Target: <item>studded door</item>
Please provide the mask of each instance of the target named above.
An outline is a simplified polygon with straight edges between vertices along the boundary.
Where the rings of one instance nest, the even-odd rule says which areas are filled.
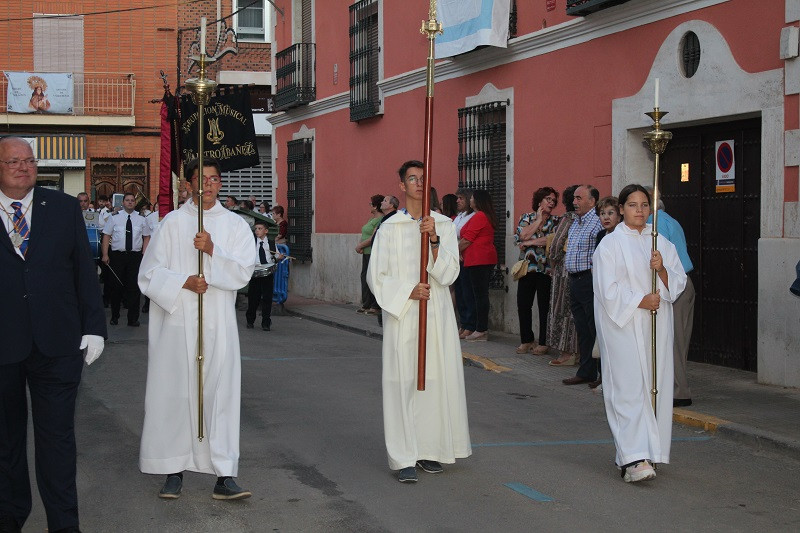
[[[689,356],[691,360],[753,371],[757,371],[757,249],[760,230],[760,143],[761,133],[760,118],[698,127],[671,129],[673,137],[664,155],[660,183],[666,211],[680,222],[686,234],[688,250],[695,269],[690,273],[696,291],[694,325]],[[735,182],[733,192],[718,192],[716,178],[716,142],[734,140]]]

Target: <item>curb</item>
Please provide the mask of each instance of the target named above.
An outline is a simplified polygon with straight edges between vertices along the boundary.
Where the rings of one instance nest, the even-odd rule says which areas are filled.
[[[513,369],[498,364],[486,357],[480,356],[464,351],[462,351],[462,357],[465,365],[473,366],[497,373],[510,371]]]
[[[760,452],[778,453],[783,455],[787,455],[796,460],[800,460],[800,444],[796,440],[790,439],[776,433],[736,423],[729,423],[718,427],[718,434],[732,440],[746,445]]]
[[[717,417],[680,408],[673,408],[673,422],[692,427],[700,428],[706,431],[752,448],[758,452],[778,453],[783,455],[787,455],[796,460],[800,460],[800,441],[788,438],[776,433],[722,419]],[[286,314],[357,334],[372,338],[382,339],[382,334],[363,327],[344,324],[328,318],[293,310],[286,307]],[[514,369],[497,364],[489,358],[462,351],[463,363],[497,373],[512,371]]]
[[[800,461],[800,442],[772,432],[721,419],[713,416],[677,408],[673,412],[673,422],[692,427],[698,427],[722,437],[748,446],[755,449],[755,451],[777,453],[790,456]]]
[[[284,312],[288,315],[307,320],[353,333],[372,338],[382,339],[382,334],[363,327],[344,324],[335,320],[322,317],[293,310],[287,307],[284,307]]]
[[[721,427],[731,424],[731,422],[716,417],[679,408],[673,408],[673,421],[680,424],[693,427],[698,427],[710,432],[715,433]]]

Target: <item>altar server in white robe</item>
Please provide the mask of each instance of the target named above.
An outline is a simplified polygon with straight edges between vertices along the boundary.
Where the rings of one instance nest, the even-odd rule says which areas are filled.
[[[183,470],[214,474],[218,477],[211,496],[216,499],[238,499],[251,496],[249,492],[240,488],[233,478],[238,474],[240,418],[240,350],[235,309],[236,292],[250,280],[254,268],[252,254],[253,235],[247,223],[240,217],[224,208],[216,199],[222,184],[219,163],[206,159],[203,170],[204,233],[198,233],[198,183],[197,161],[188,164],[185,175],[190,177],[194,197],[180,208],[164,217],[145,254],[140,267],[139,286],[152,303],[149,316],[148,366],[145,405],[145,416],[140,449],[140,470],[145,473],[168,475],[159,497],[173,499],[181,495]],[[198,440],[198,366],[197,362],[198,296],[203,293],[204,439]],[[203,250],[204,278],[198,277],[198,250]]]
[[[402,482],[417,482],[416,466],[429,473],[442,473],[441,463],[454,463],[456,459],[471,455],[462,360],[458,329],[449,288],[459,274],[459,256],[455,227],[449,218],[430,211],[429,216],[422,217],[423,167],[420,161],[408,161],[399,169],[400,188],[405,194],[405,208],[381,224],[373,243],[372,256],[367,274],[368,283],[383,311],[382,389],[385,438],[390,469],[398,471],[398,480]],[[419,300],[427,300],[427,350],[425,391],[417,391],[417,361]],[[424,231],[429,234],[431,243],[428,266],[429,284],[419,283],[421,235]]]
[[[652,463],[669,463],[672,422],[673,363],[673,324],[672,305],[686,285],[686,276],[674,246],[666,239],[659,237],[656,251],[652,250],[652,226],[646,222],[650,212],[650,197],[641,185],[628,185],[620,191],[619,202],[624,221],[600,242],[594,254],[593,265],[594,306],[602,368],[604,400],[608,421],[616,447],[616,462],[626,483],[655,478]],[[655,414],[651,402],[652,374],[651,326],[651,310],[657,310],[657,401]],[[658,278],[658,291],[652,294],[652,269],[656,269]]]

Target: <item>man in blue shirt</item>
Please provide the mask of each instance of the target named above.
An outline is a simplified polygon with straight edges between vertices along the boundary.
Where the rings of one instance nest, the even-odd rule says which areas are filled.
[[[592,257],[595,250],[597,233],[603,228],[594,207],[599,199],[599,191],[591,185],[584,185],[577,188],[574,193],[574,206],[578,217],[569,228],[565,264],[568,273],[571,305],[578,341],[580,356],[580,366],[574,377],[561,380],[564,385],[572,385],[596,382],[598,367],[597,360],[592,358],[592,351],[596,337],[596,330],[594,318],[594,303],[592,273]]]
[[[682,265],[687,275],[687,281],[685,290],[673,304],[674,336],[673,354],[674,358],[674,384],[673,407],[683,407],[692,405],[691,394],[686,369],[690,341],[693,328],[693,316],[695,296],[695,292],[692,281],[688,275],[693,269],[693,265],[688,253],[684,231],[679,222],[665,212],[663,202],[659,197],[657,201],[658,211],[658,233],[674,244]],[[653,191],[652,187],[646,187],[652,197]],[[652,214],[647,223],[652,223]]]

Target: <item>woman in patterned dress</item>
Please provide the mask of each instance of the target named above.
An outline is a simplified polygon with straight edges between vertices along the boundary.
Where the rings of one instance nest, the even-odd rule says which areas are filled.
[[[548,259],[550,263],[552,283],[551,287],[550,310],[548,315],[547,338],[550,346],[560,351],[560,357],[549,362],[552,366],[570,366],[575,364],[575,355],[578,351],[577,335],[571,311],[570,300],[569,282],[564,260],[567,239],[570,227],[576,217],[573,202],[575,189],[579,186],[570,186],[562,193],[562,202],[566,209],[565,214],[556,228],[549,248]]]

